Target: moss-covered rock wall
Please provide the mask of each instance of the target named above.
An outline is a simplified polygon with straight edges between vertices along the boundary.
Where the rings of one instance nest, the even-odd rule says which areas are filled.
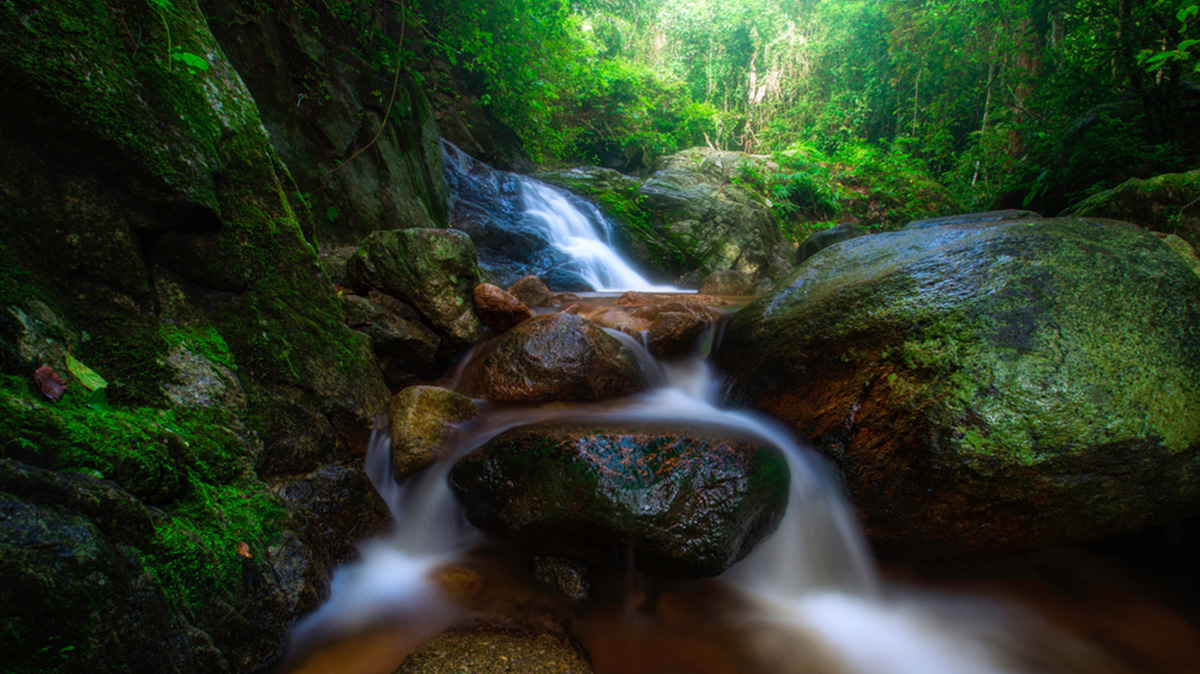
[[[335,295],[293,208],[295,187],[266,133],[258,108],[192,0],[157,3],[110,0],[12,1],[0,6],[0,228],[0,564],[6,580],[0,592],[0,646],[7,671],[63,671],[83,666],[102,671],[248,671],[278,655],[287,624],[319,601],[331,566],[352,553],[352,541],[384,526],[386,511],[374,496],[353,453],[364,446],[373,416],[384,409],[386,390],[365,339],[344,326]],[[49,401],[34,384],[33,373],[44,365],[67,385],[64,397]]]

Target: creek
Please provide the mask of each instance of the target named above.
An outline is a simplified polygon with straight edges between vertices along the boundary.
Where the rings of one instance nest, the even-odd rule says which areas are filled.
[[[1015,674],[1027,672],[1133,672],[1078,634],[1088,605],[1070,608],[1068,619],[1052,624],[1041,611],[993,596],[1025,592],[992,582],[992,598],[962,593],[904,567],[879,568],[831,470],[822,457],[801,445],[787,429],[755,413],[721,408],[722,384],[705,357],[722,336],[719,321],[688,357],[659,362],[635,338],[611,331],[638,359],[653,385],[646,393],[598,403],[519,405],[478,402],[481,416],[457,429],[436,465],[399,483],[393,477],[387,428],[375,431],[366,458],[367,475],[392,512],[394,531],[385,538],[362,543],[360,558],[336,571],[327,603],[293,629],[285,672],[387,673],[395,671],[413,649],[464,620],[516,611],[553,617],[583,646],[598,674],[636,673],[891,674]],[[717,427],[770,444],[786,457],[791,479],[786,513],[774,533],[741,561],[714,580],[682,580],[644,574],[629,564],[591,570],[591,593],[585,602],[571,603],[534,581],[528,558],[489,538],[469,523],[447,482],[455,461],[513,427],[549,422],[602,422],[606,427],[635,428],[664,423]],[[582,213],[562,192],[532,180],[520,180],[522,227],[534,227],[554,249],[546,259],[571,258],[570,268],[604,293],[585,293],[585,303],[610,304],[619,290],[659,290],[629,267],[593,229],[600,215]],[[1136,595],[1120,595],[1128,606],[1157,612]],[[457,376],[440,383],[454,389]]]

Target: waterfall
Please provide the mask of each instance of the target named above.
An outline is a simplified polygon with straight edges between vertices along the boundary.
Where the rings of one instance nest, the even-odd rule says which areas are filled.
[[[450,143],[443,141],[444,173],[449,190],[454,226],[470,235],[476,246],[481,267],[501,285],[507,285],[521,276],[530,274],[539,276],[554,290],[677,292],[677,287],[651,283],[613,248],[612,234],[616,225],[594,204],[585,199],[527,176],[496,170],[475,160]]]

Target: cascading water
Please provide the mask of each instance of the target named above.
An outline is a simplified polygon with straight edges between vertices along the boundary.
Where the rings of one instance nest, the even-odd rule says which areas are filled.
[[[650,283],[612,248],[613,224],[594,204],[533,178],[493,169],[473,159],[451,144],[443,141],[444,174],[449,189],[455,227],[468,233],[476,243],[481,266],[505,286],[523,275],[539,275],[557,290],[676,292],[676,287]]]
[[[1006,649],[1017,649],[1007,635],[1015,620],[992,605],[946,606],[934,602],[886,599],[860,529],[820,457],[798,445],[786,430],[756,415],[717,408],[718,383],[700,354],[683,361],[657,363],[635,340],[614,332],[653,372],[654,390],[621,401],[569,407],[554,404],[520,409],[482,407],[482,416],[457,436],[443,460],[399,486],[392,478],[387,432],[376,432],[367,454],[368,475],[393,512],[396,524],[392,537],[364,545],[361,560],[341,568],[333,578],[331,599],[293,632],[293,645],[353,633],[379,623],[403,624],[405,634],[415,645],[448,627],[464,614],[428,580],[437,567],[451,563],[484,539],[470,524],[448,487],[447,474],[456,460],[504,431],[520,425],[549,421],[599,421],[613,425],[677,422],[725,426],[770,442],[786,454],[791,474],[790,499],[784,519],[774,534],[721,578],[754,608],[752,614],[738,617],[758,633],[774,633],[777,658],[770,671],[785,674],[1014,674],[1033,670],[1005,661]],[[797,650],[802,647],[823,652],[823,665]]]

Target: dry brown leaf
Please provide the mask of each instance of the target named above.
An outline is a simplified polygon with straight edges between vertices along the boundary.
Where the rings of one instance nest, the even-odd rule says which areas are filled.
[[[49,400],[56,401],[61,399],[65,393],[67,385],[65,381],[56,374],[47,366],[47,365],[43,365],[36,370],[33,376],[34,381],[41,393]]]
[[[237,545],[237,554],[245,558],[250,559],[252,556],[248,544],[244,542],[239,542]]]

